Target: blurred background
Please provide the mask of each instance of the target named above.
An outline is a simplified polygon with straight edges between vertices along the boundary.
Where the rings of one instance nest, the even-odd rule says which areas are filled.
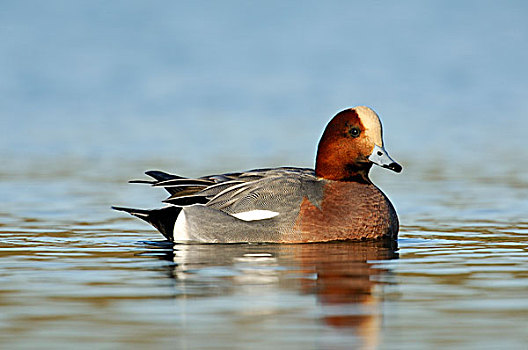
[[[10,347],[31,348],[42,343],[55,348],[71,343],[128,348],[127,343],[203,348],[212,341],[231,349],[234,333],[268,348],[270,338],[286,349],[281,341],[294,333],[297,348],[322,348],[328,340],[336,348],[348,348],[364,330],[369,348],[419,349],[435,347],[523,349],[526,344],[528,244],[528,152],[525,142],[528,129],[528,2],[522,1],[133,1],[20,0],[0,3],[0,226],[0,342]],[[142,242],[146,239],[160,240],[162,236],[142,222],[110,210],[110,204],[144,208],[159,207],[164,191],[125,183],[152,168],[189,176],[282,165],[313,167],[317,144],[327,122],[340,110],[357,105],[370,105],[382,118],[386,149],[405,169],[400,175],[376,167],[371,175],[395,205],[401,220],[399,260],[393,250],[358,253],[354,245],[343,259],[341,246],[272,246],[263,254],[259,247],[178,247],[172,257],[179,271],[167,271]],[[362,331],[344,332],[324,326],[325,313],[365,315],[353,302],[325,310],[313,289],[297,286],[320,282],[313,277],[320,259],[330,258],[330,268],[340,262],[338,273],[324,265],[339,285],[357,286],[348,263],[359,257],[359,279],[368,281],[359,294],[373,299],[366,303],[379,306]],[[255,300],[265,300],[256,314],[270,316],[252,324]],[[251,274],[264,270],[267,283]],[[259,256],[269,258],[263,268],[257,260]],[[269,325],[272,330],[263,337],[261,330]],[[300,264],[298,256],[313,257]]]
[[[228,1],[160,2],[128,1],[13,1],[3,3],[0,12],[0,120],[1,124],[0,153],[4,169],[23,166],[44,171],[61,158],[98,167],[107,161],[116,166],[130,160],[196,175],[201,170],[221,171],[230,169],[280,165],[312,166],[317,142],[327,121],[339,110],[356,105],[370,105],[382,117],[388,151],[403,163],[421,162],[420,168],[441,160],[446,168],[470,167],[479,172],[494,171],[503,161],[526,159],[527,151],[522,143],[528,124],[528,48],[527,5],[522,1],[418,1],[324,2],[268,1],[264,2]]]

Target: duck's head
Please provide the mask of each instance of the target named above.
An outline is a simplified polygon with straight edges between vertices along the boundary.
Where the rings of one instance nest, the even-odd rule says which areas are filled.
[[[378,115],[370,108],[363,106],[344,110],[338,113],[328,124],[319,143],[315,169],[317,177],[339,181],[350,181],[369,182],[368,173],[373,163],[399,173],[403,168],[392,159],[384,148],[382,136],[382,126]]]

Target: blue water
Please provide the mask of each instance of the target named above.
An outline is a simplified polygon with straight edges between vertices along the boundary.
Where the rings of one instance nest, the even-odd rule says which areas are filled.
[[[445,347],[463,349],[524,349],[528,341],[528,274],[528,171],[525,135],[528,128],[528,5],[520,1],[287,2],[203,1],[187,2],[93,1],[11,1],[0,5],[0,330],[1,348],[176,348],[417,349]],[[374,168],[371,176],[396,206],[402,223],[398,247],[360,245],[226,246],[163,246],[160,235],[143,223],[111,211],[110,205],[157,207],[164,192],[125,183],[148,169],[160,169],[190,176],[268,166],[313,166],[317,142],[327,121],[339,110],[356,105],[369,105],[382,116],[386,148],[405,168],[401,175]]]

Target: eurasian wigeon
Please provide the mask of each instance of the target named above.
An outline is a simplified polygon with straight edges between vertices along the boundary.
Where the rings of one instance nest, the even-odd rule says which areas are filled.
[[[381,122],[376,113],[368,107],[360,106],[339,112],[328,124],[318,145],[315,170],[303,168],[287,167],[260,169],[242,172],[206,176],[195,179],[186,178],[157,171],[145,172],[155,180],[136,180],[130,182],[151,184],[156,187],[163,187],[172,195],[164,201],[169,205],[162,208],[149,210],[115,207],[148,222],[160,231],[168,240],[176,242],[234,243],[239,242],[266,242],[289,243],[375,239],[385,237],[396,239],[399,227],[398,217],[392,204],[382,191],[371,182],[368,176],[372,163],[399,173],[403,168],[391,159],[383,145]]]

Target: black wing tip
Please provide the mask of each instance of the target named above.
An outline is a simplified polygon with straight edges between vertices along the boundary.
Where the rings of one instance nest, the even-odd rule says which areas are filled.
[[[134,179],[136,180],[129,180],[128,183],[133,184],[148,184],[153,185],[157,182],[149,180]]]
[[[170,197],[162,201],[162,202],[174,205],[180,207],[193,205],[198,204],[207,204],[210,200],[210,199],[204,196],[198,195],[195,196],[191,195],[190,196],[172,197]]]
[[[146,175],[152,177],[154,180],[137,179],[129,180],[128,183],[133,184],[146,184],[157,187],[163,185],[158,185],[161,183],[173,180],[185,179],[184,178],[179,176],[166,173],[162,171],[155,170],[151,170],[145,172]]]
[[[170,174],[162,171],[156,170],[150,170],[145,172],[146,175],[151,177],[158,181],[164,181],[174,179],[179,179],[183,178],[183,177],[176,175]]]
[[[168,174],[162,171],[158,170],[147,170],[149,171],[145,171],[145,175],[153,177],[156,175],[168,175]]]
[[[153,186],[156,187],[165,187],[188,186],[197,186],[205,188],[206,187],[215,183],[209,180],[193,179],[180,178],[182,179],[173,179],[156,182]]]

